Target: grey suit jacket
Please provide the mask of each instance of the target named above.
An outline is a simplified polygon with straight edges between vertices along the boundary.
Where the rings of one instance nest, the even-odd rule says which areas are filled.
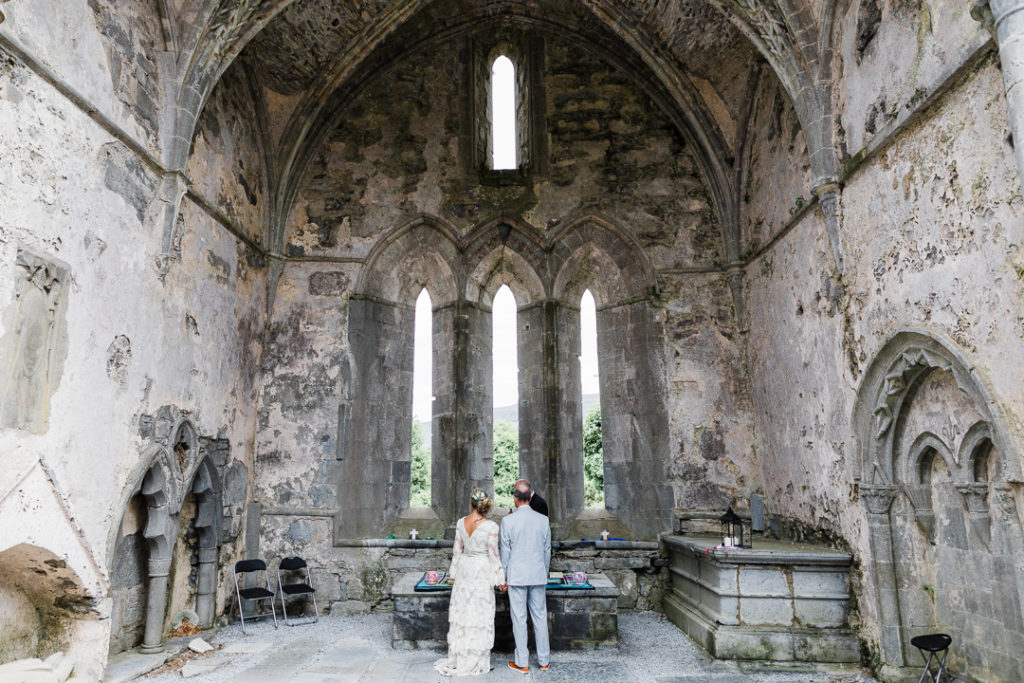
[[[547,516],[538,513],[524,504],[505,517],[501,524],[500,541],[500,555],[508,585],[546,585],[551,552],[551,534]]]

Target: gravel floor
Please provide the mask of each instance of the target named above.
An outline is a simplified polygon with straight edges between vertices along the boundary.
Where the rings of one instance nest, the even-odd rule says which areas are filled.
[[[391,614],[322,617],[320,623],[274,629],[272,623],[262,622],[250,625],[245,635],[237,624],[230,625],[208,639],[219,650],[198,656],[188,652],[169,662],[167,667],[137,680],[144,683],[180,683],[183,679],[182,665],[192,664],[184,672],[202,665],[210,668],[190,679],[207,683],[289,680],[303,683],[348,681],[365,683],[380,681],[448,681],[432,670],[431,662],[444,654],[437,651],[404,651],[391,649]],[[529,680],[596,682],[618,678],[639,683],[674,683],[763,681],[769,683],[867,683],[875,680],[865,673],[811,673],[744,671],[714,662],[663,616],[651,613],[619,615],[620,647],[584,652],[553,652],[550,672],[540,672],[534,665],[530,677],[523,677],[506,669],[507,653],[493,653],[494,672],[468,680],[504,681]],[[259,653],[228,654],[224,649],[244,649],[269,643],[270,647]],[[292,668],[280,658],[290,650],[300,654]]]

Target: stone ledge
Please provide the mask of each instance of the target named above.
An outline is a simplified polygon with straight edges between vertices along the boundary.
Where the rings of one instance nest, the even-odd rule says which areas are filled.
[[[732,549],[716,548],[716,539],[708,537],[664,536],[662,540],[671,551],[686,553],[697,557],[710,558],[722,564],[745,564],[768,565],[832,566],[840,568],[848,568],[854,558],[851,554],[823,546],[804,544],[799,545],[775,541],[764,541],[760,543],[764,547]]]

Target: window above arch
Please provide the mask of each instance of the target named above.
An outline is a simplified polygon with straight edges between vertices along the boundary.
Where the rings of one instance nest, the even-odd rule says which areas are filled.
[[[491,67],[490,89],[491,131],[490,141],[491,153],[491,166],[493,170],[510,170],[518,167],[517,143],[516,90],[516,80],[515,67],[508,57],[501,55],[494,60]]]
[[[466,45],[468,56],[464,73],[465,83],[462,113],[462,140],[470,144],[460,145],[460,155],[466,172],[476,176],[482,184],[526,183],[530,177],[547,173],[546,97],[543,77],[544,41],[542,37],[516,30],[503,30],[492,36],[468,38]]]

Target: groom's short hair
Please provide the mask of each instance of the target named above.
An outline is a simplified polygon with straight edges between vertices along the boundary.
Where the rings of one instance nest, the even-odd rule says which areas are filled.
[[[532,490],[528,482],[521,480],[515,484],[513,495],[515,499],[521,502],[528,502],[532,494]]]

